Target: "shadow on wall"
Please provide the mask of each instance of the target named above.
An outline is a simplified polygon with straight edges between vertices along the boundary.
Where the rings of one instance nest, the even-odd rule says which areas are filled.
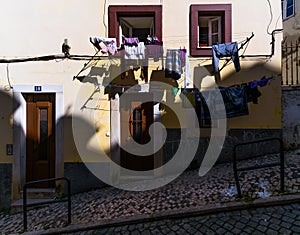
[[[13,138],[13,113],[17,110],[20,105],[17,101],[13,99],[12,95],[8,92],[2,91],[1,89],[0,94],[0,128],[1,132],[0,139],[0,181],[0,210],[9,208],[11,203],[12,183],[12,168],[13,156],[7,155],[6,150],[6,144],[12,144]],[[15,125],[14,128],[20,128]]]
[[[89,144],[92,138],[96,138],[96,132],[102,130],[96,130],[96,128],[82,118],[77,116],[71,116],[67,115],[62,118],[57,125],[63,125],[64,133],[64,167],[64,176],[70,179],[72,188],[72,193],[77,193],[103,187],[107,185],[97,178],[87,167],[87,165],[92,164],[97,164],[99,160],[100,153],[92,148],[91,148]],[[109,152],[109,148],[108,150],[103,150],[107,153]]]

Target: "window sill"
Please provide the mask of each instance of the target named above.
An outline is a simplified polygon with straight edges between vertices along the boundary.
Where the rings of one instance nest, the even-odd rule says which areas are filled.
[[[212,47],[208,47],[210,46],[206,47],[201,47],[191,48],[190,54],[192,55],[190,56],[197,57],[211,57],[212,55]]]
[[[211,46],[198,46],[197,49],[211,49],[213,47]]]
[[[284,21],[289,20],[289,19],[294,17],[296,15],[294,14],[292,15],[291,15],[282,19]]]

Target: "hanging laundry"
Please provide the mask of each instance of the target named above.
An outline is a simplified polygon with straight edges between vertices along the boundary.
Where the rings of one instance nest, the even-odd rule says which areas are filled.
[[[248,115],[249,113],[247,102],[246,91],[246,87],[244,84],[243,86],[221,87],[215,90],[208,90],[199,92],[194,88],[187,88],[182,90],[183,97],[188,98],[190,103],[192,104],[195,109],[197,116],[203,120],[209,120],[213,118],[225,118],[223,111],[225,105],[226,117],[230,118],[239,116]],[[183,107],[190,107],[190,105],[186,105],[183,98]],[[222,98],[219,97],[220,92]]]
[[[262,87],[266,85],[267,85],[267,83],[274,77],[266,77],[264,76],[261,80],[257,81],[256,80],[251,82],[249,82],[249,84],[250,88],[254,88],[258,86]]]
[[[205,100],[200,91],[196,92],[195,93],[195,109],[197,117],[198,117],[198,121],[203,120],[207,123],[210,123],[206,121],[208,121],[211,121],[210,112],[208,106]]]
[[[220,90],[218,89],[214,89],[212,90],[207,90],[201,91],[200,96],[202,104],[203,109],[202,107],[203,112],[201,115],[203,120],[218,119],[223,119],[227,117],[224,108],[224,103],[222,93],[220,95]]]
[[[246,88],[245,84],[240,86],[234,86],[226,88],[223,87],[219,88],[222,95],[225,106],[225,107],[227,118],[235,117],[240,116],[247,115],[249,114],[247,101],[246,92]]]
[[[123,37],[123,44],[129,46],[138,46],[139,41],[140,43],[139,38],[136,37],[130,38]]]
[[[163,50],[162,43],[155,34],[155,36],[152,36],[148,35],[146,40],[145,43],[146,50],[145,52],[147,59],[149,58],[153,58],[155,62],[159,61],[159,60],[163,55]]]
[[[145,45],[146,51],[145,49],[145,54],[147,58],[153,58],[154,62],[155,62],[159,61],[160,57],[161,59],[163,55],[163,47],[160,45],[155,45],[149,44],[151,45]]]
[[[216,44],[212,46],[212,53],[213,59],[212,57],[213,70],[214,72],[218,72],[219,70],[219,66],[218,68],[220,58],[224,57],[228,57],[230,56],[234,64],[236,71],[236,72],[240,71],[240,65],[238,51],[238,46],[237,42],[231,42],[233,43]]]
[[[199,125],[201,124],[200,120],[210,120],[210,114],[209,109],[205,100],[198,88],[182,88],[181,91],[180,97],[182,100],[182,106],[185,108],[194,108],[197,116],[198,117]]]
[[[90,37],[90,42],[100,51],[105,54],[107,54],[114,55],[117,51],[116,40],[115,38],[111,38],[95,37]]]
[[[165,77],[168,78],[172,78],[176,80],[177,80],[181,77],[182,71],[182,66],[181,55],[180,50],[174,49],[168,49],[167,52],[166,56],[166,60],[165,65],[166,63],[165,73]]]
[[[184,87],[190,86],[189,85],[191,81],[191,71],[190,62],[188,57],[188,53],[186,51],[185,56],[185,62],[184,77]]]
[[[263,87],[267,85],[269,81],[274,77],[270,76],[272,77],[265,77],[265,76],[260,80],[256,80],[249,82],[247,86],[246,87],[247,101],[249,102],[253,102],[254,104],[258,104],[258,97],[262,96],[261,95],[261,93],[258,89],[258,87]]]
[[[124,58],[126,59],[137,60],[141,59],[145,59],[145,47],[143,42],[140,42],[136,45],[138,46],[130,46],[125,44],[124,47],[125,51]]]
[[[261,95],[261,92],[259,91],[257,86],[253,87],[252,87],[248,84],[244,85],[246,86],[246,92],[247,102],[252,102],[254,104],[258,104],[258,99]]]
[[[184,67],[186,64],[186,55],[187,51],[184,47],[184,49],[179,48],[181,49],[179,49],[181,58],[182,65],[180,66]]]

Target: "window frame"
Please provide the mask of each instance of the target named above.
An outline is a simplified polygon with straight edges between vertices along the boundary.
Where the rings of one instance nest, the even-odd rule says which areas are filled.
[[[150,16],[148,15],[154,16],[154,24],[155,34],[161,41],[162,39],[162,6],[160,5],[126,5],[128,6],[120,5],[110,5],[108,8],[108,33],[109,37],[114,38],[116,38],[118,42],[120,37],[119,32],[119,17],[123,17],[128,16],[132,17],[135,16]]]
[[[282,19],[284,20],[294,16],[295,14],[295,0],[292,0],[293,2],[291,6],[293,7],[293,12],[292,14],[287,16],[288,5],[286,4],[288,3],[287,0],[283,0],[281,1],[282,5]]]
[[[201,46],[200,37],[200,28],[201,28],[198,23],[198,41],[197,45],[199,48],[203,47],[207,47],[211,48],[212,44],[213,45],[212,41],[214,36],[216,35],[218,37],[218,41],[222,42],[222,18],[223,17],[215,15],[217,16],[212,16],[208,17],[211,18],[212,19],[207,19],[208,26],[207,39],[207,45]],[[213,26],[212,26],[214,21],[217,21],[218,27],[218,32],[213,32]],[[207,18],[208,16],[199,16],[199,20],[201,18]],[[215,17],[213,18],[210,17]]]
[[[199,47],[198,42],[199,41],[198,28],[199,12],[205,12],[206,15],[218,15],[222,14],[222,20],[225,20],[222,23],[222,28],[223,36],[222,34],[223,43],[232,41],[232,8],[231,4],[194,4],[190,6],[190,56],[212,56],[211,47]]]

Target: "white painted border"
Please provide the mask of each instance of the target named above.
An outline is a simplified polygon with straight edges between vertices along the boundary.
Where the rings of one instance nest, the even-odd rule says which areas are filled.
[[[56,149],[55,156],[55,177],[61,177],[64,175],[63,144],[63,128],[62,119],[64,115],[64,108],[63,89],[63,85],[45,85],[36,84],[32,85],[14,85],[13,88],[14,106],[20,104],[16,110],[14,114],[14,157],[13,164],[12,187],[12,200],[18,200],[20,196],[20,192],[22,189],[22,185],[24,185],[26,177],[26,110],[26,102],[22,94],[23,93],[55,93],[56,97],[55,96],[56,101],[55,120],[56,125],[55,138]],[[35,86],[41,86],[42,90],[38,92],[33,91]]]

